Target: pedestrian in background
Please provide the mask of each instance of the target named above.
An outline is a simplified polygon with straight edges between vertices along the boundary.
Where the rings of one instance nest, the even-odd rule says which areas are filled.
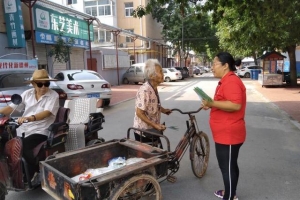
[[[241,60],[235,61],[231,54],[227,52],[222,52],[217,54],[213,61],[212,70],[214,77],[221,79],[219,82],[212,102],[202,100],[202,105],[205,110],[211,108],[210,117],[210,126],[215,143],[216,155],[220,169],[222,173],[224,185],[224,189],[215,191],[214,194],[218,197],[224,200],[238,200],[236,192],[239,176],[238,157],[240,148],[245,141],[246,135],[246,130],[244,116],[245,118],[246,98],[246,89],[243,83],[239,77],[235,75],[236,66],[241,65]]]
[[[134,122],[133,127],[145,130],[148,129],[154,129],[159,131],[163,131],[166,129],[165,125],[161,124],[160,120],[161,118],[161,112],[168,115],[171,113],[171,109],[166,109],[161,106],[161,104],[157,88],[160,83],[164,82],[164,76],[161,65],[157,59],[148,59],[145,63],[144,73],[147,81],[140,87],[137,93],[135,103],[135,111]],[[140,131],[135,131],[135,139],[138,141],[147,142],[151,142],[152,138],[142,135]]]

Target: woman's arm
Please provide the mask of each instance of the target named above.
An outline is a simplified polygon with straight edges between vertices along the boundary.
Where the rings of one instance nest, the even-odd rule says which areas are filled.
[[[205,107],[210,107],[208,108],[214,107],[224,111],[230,112],[234,112],[240,110],[242,106],[241,105],[241,104],[232,103],[231,101],[215,101],[215,100],[211,102],[204,100],[202,100],[202,105]]]
[[[162,131],[166,129],[166,127],[165,126],[161,124],[157,124],[150,120],[148,118],[145,114],[145,111],[138,108],[136,108],[136,113],[139,118],[147,124],[152,127],[158,130]]]
[[[0,114],[2,114],[6,116],[10,115],[12,113],[13,109],[12,107],[8,106],[5,107],[1,109],[0,110]]]

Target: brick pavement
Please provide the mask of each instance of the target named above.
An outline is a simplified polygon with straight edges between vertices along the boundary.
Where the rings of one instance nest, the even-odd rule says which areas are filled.
[[[112,86],[112,96],[110,104],[112,106],[125,101],[135,98],[137,90],[138,90],[141,85],[131,85],[130,84],[126,85]]]
[[[293,120],[298,121],[299,124],[300,122],[300,82],[298,79],[298,86],[292,87],[288,85],[284,85],[280,87],[279,86],[275,87],[262,87],[257,81],[253,81],[253,85],[254,85],[256,90],[260,93],[268,100],[273,103],[290,116]]]
[[[255,80],[245,80],[247,81],[251,81],[257,91],[269,101],[272,102],[291,117],[294,120],[300,122],[300,79],[297,87],[292,87],[285,85],[281,87],[263,87]],[[115,105],[122,102],[135,98],[136,93],[138,89],[141,85],[122,85],[118,86],[112,86],[112,91],[111,106]]]

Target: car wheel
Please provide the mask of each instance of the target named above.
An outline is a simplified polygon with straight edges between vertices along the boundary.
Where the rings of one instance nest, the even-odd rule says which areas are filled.
[[[110,99],[104,99],[104,106],[109,106],[110,102]]]
[[[168,77],[166,77],[165,80],[165,82],[170,82],[172,80]]]
[[[198,75],[198,73],[195,74]]]
[[[133,82],[137,85],[139,82]]]
[[[124,78],[123,80],[123,84],[129,84],[129,82],[127,78]]]
[[[249,74],[248,72],[244,74],[245,79],[246,78],[250,78],[250,72]]]

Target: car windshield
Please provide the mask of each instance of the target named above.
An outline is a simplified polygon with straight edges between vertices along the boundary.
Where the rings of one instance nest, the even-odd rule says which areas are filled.
[[[169,69],[169,71],[174,72],[175,72],[175,69]]]
[[[67,74],[68,79],[71,80],[103,80],[103,79],[100,75],[96,73],[89,72],[79,71],[81,72],[76,72],[71,74]]]
[[[0,88],[18,87],[26,86],[26,81],[30,80],[32,73],[22,73],[24,72],[20,73],[0,74]]]

